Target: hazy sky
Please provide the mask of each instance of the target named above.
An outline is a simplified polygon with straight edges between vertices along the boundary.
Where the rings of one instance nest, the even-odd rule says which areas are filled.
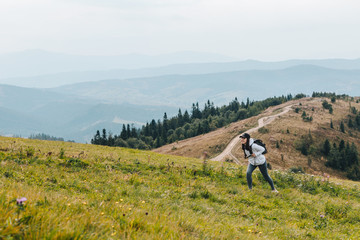
[[[182,51],[196,51],[218,53],[236,57],[240,59],[277,60],[299,58],[360,58],[360,0],[193,0],[0,0],[0,53],[33,49],[41,49],[58,52],[91,55],[115,55],[137,53],[154,55]]]

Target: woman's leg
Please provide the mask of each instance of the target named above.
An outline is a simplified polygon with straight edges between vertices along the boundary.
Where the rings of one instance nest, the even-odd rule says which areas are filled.
[[[246,178],[247,176],[247,181],[249,189],[252,189],[252,173],[256,168],[258,166],[255,166],[249,163],[247,169]]]
[[[274,189],[275,191],[274,183],[273,185],[273,181],[270,177],[267,170],[267,163],[265,162],[264,164],[260,165],[259,164],[259,168],[262,174],[265,179],[270,185],[273,191]]]

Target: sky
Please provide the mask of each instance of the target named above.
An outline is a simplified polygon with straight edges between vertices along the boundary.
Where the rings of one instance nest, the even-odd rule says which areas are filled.
[[[31,49],[39,49],[70,54],[93,55],[109,55],[140,54],[155,55],[186,51],[217,53],[243,60],[250,59],[273,61],[289,59],[360,58],[360,1],[356,0],[238,0],[45,0],[0,0],[0,54]]]

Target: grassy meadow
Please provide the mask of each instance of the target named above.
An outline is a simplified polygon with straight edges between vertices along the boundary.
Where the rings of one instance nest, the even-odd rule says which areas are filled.
[[[198,159],[164,155],[148,151],[61,142],[57,142],[0,137],[0,239],[263,239],[360,239],[360,183],[342,180],[317,177],[305,174],[275,171],[269,171],[280,194],[272,193],[270,187],[263,179],[258,169],[253,173],[254,187],[252,191],[247,190],[245,167],[229,163],[209,162]],[[23,203],[19,202],[23,196],[27,199]]]

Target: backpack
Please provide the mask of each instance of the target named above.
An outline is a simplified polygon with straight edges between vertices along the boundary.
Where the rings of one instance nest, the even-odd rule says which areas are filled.
[[[254,145],[254,143],[258,145],[263,147],[265,150],[261,153],[264,154],[268,153],[266,146],[266,145],[263,141],[259,139],[255,139],[253,143]],[[250,154],[254,153],[252,152],[252,148],[250,145]],[[247,158],[245,151],[245,149],[243,149],[244,151],[245,158]]]

